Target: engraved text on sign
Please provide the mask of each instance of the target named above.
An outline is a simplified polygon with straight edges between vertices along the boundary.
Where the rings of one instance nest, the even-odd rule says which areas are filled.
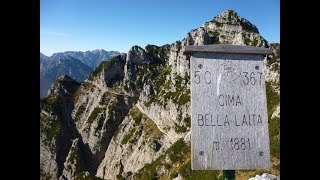
[[[270,158],[267,111],[266,102],[265,79],[262,55],[227,54],[194,53],[191,58],[190,62],[191,74],[191,97],[192,119],[192,169],[196,170],[213,169],[219,169],[223,170],[234,169],[251,169],[266,168],[270,167]]]

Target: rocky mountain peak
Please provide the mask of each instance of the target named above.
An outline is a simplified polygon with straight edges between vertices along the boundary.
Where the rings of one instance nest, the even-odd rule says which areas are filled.
[[[139,65],[146,63],[149,64],[158,63],[160,58],[158,52],[152,52],[159,50],[159,47],[150,45],[149,44],[146,48],[146,50],[138,46],[133,46],[129,51],[126,59],[128,64],[132,64]]]
[[[234,11],[230,9],[228,10],[227,10],[218,15],[219,16],[214,17],[213,22],[217,23],[219,26],[221,23],[223,24],[239,26],[239,25],[241,26],[243,30],[251,31],[256,33],[260,33],[259,32],[257,28],[257,27],[244,18],[240,16]]]
[[[188,33],[187,37],[185,38],[186,42],[183,44],[188,45],[225,44],[229,44],[251,46],[264,47],[268,47],[268,43],[259,33],[257,27],[250,22],[244,18],[238,15],[235,11],[231,10],[226,10],[212,19],[211,21],[207,22],[201,27],[194,30]]]
[[[147,55],[144,49],[138,46],[134,46],[129,50],[127,58],[127,62],[129,62],[131,64],[141,64],[144,60],[148,60]]]
[[[58,93],[60,94],[62,92],[68,94],[73,94],[77,89],[80,85],[80,83],[76,81],[72,78],[70,76],[64,75],[62,76],[61,76],[52,84],[48,94]]]
[[[236,23],[240,21],[240,18],[236,12],[230,9],[228,10],[227,10],[223,12],[214,18],[217,21],[223,23],[228,23],[226,22],[232,23]]]

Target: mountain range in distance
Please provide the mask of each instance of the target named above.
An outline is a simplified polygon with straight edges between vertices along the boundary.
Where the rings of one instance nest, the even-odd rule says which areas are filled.
[[[83,52],[79,51],[68,51],[51,54],[53,55],[49,57],[45,55],[40,52],[40,98],[46,97],[53,81],[59,77],[63,75],[67,75],[73,78],[79,82],[83,81],[93,69],[97,67],[102,61],[106,61],[121,53],[117,51],[106,51],[102,49],[95,49],[97,50]]]

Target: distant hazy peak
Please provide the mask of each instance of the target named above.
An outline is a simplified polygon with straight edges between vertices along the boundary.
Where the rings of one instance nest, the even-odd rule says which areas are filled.
[[[40,52],[40,59],[49,59],[49,57]]]
[[[98,49],[90,51],[93,53],[96,53],[107,52],[103,49]]]

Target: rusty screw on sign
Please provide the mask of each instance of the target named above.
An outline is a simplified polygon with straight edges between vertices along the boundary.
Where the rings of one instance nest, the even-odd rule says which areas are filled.
[[[200,151],[199,153],[201,157],[202,156],[204,155],[204,151]]]

